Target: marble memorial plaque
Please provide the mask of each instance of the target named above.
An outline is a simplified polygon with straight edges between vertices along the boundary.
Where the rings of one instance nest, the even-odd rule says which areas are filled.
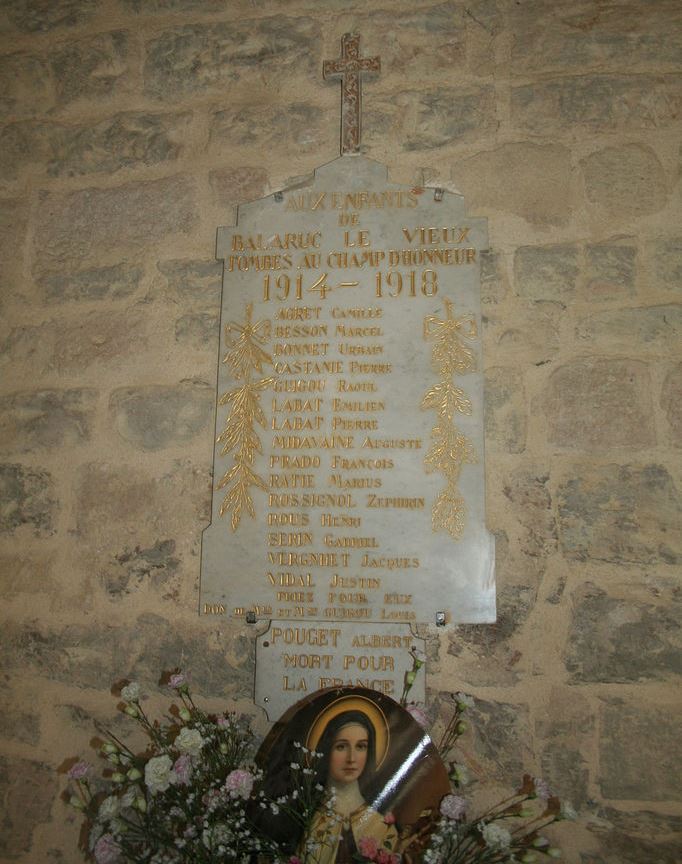
[[[346,155],[318,169],[308,183],[239,207],[237,225],[218,231],[218,257],[224,261],[212,520],[203,537],[200,612],[244,618],[357,623],[484,622],[495,621],[494,542],[485,525],[480,292],[480,253],[488,247],[486,219],[468,217],[462,196],[434,188],[415,188],[390,182],[386,167],[358,155]]]
[[[276,720],[291,705],[317,690],[332,687],[364,687],[400,700],[406,673],[413,668],[413,651],[425,655],[425,639],[414,636],[409,625],[401,624],[354,625],[347,623],[294,623],[290,621],[272,620],[268,630],[256,639],[255,703],[264,709],[271,720]],[[425,675],[423,671],[417,673],[409,694],[409,701],[425,703]]]

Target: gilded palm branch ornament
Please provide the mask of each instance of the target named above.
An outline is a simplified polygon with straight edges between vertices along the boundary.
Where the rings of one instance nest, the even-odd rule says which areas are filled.
[[[260,395],[274,383],[274,377],[264,377],[264,367],[272,364],[272,359],[265,349],[270,337],[270,322],[265,319],[252,323],[253,304],[246,304],[246,323],[229,322],[225,327],[227,351],[222,360],[238,385],[220,396],[219,405],[229,405],[229,413],[223,430],[216,440],[222,446],[221,455],[232,453],[234,463],[224,474],[215,488],[227,490],[219,511],[221,518],[226,512],[231,512],[231,525],[233,532],[238,529],[244,508],[254,519],[256,514],[251,491],[252,486],[268,491],[268,484],[253,468],[256,455],[263,452],[262,444],[256,429],[256,424],[267,429],[266,416],[260,404]]]
[[[432,367],[441,380],[426,392],[420,406],[422,410],[435,410],[439,419],[431,432],[431,446],[424,459],[426,473],[438,472],[444,475],[447,487],[437,496],[432,508],[432,526],[434,531],[447,531],[455,541],[460,538],[464,529],[466,510],[465,501],[458,489],[458,480],[464,463],[474,463],[478,460],[472,443],[456,426],[454,420],[456,414],[470,415],[472,411],[471,401],[462,389],[455,385],[453,378],[476,370],[476,358],[469,343],[477,338],[477,328],[475,320],[469,316],[454,318],[452,301],[445,299],[446,317],[428,316],[424,319],[423,335],[425,340],[432,343]]]

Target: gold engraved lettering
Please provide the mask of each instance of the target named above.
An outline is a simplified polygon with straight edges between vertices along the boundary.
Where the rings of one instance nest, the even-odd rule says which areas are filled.
[[[301,232],[295,233],[274,234],[266,239],[262,234],[250,235],[232,234],[232,252],[263,251],[274,249],[293,249],[300,250],[320,247],[321,235],[319,231],[305,233]]]
[[[346,436],[341,435],[319,436],[312,435],[303,437],[301,436],[277,436],[273,436],[272,444],[273,448],[284,449],[347,449],[352,448],[354,439],[352,435]]]
[[[358,307],[344,308],[333,306],[331,312],[332,318],[339,319],[350,318],[356,320],[363,320],[379,318],[383,316],[383,309],[379,307],[364,308]]]
[[[318,689],[329,687],[352,687],[356,686],[374,690],[389,695],[394,693],[395,685],[393,679],[345,679],[338,677],[320,677],[318,681]]]
[[[361,523],[361,517],[353,517],[345,515],[336,516],[330,513],[322,513],[320,516],[320,523],[322,527],[360,527]]]
[[[304,338],[315,338],[328,335],[328,324],[315,324],[313,325],[275,325],[273,332],[274,338],[279,339]]]
[[[332,427],[334,431],[340,430],[347,431],[375,431],[379,428],[377,419],[365,419],[361,420],[355,419],[346,419],[338,416],[334,416],[332,422]]]
[[[344,548],[378,548],[380,545],[375,537],[337,537],[327,533],[323,538],[324,545],[329,547]]]
[[[280,643],[288,645],[313,645],[321,647],[336,647],[341,630],[337,628],[317,627],[301,627],[295,626],[282,628],[276,625],[270,632],[270,640],[273,645]]]
[[[286,320],[319,320],[322,307],[320,306],[312,307],[305,306],[301,307],[283,307],[278,309],[275,315],[275,319]]]
[[[395,667],[395,660],[393,656],[387,655],[358,655],[344,655],[343,660],[343,669],[347,670],[354,667],[361,671],[384,672],[394,671]]]
[[[334,361],[330,360],[320,362],[299,360],[291,362],[281,361],[275,361],[273,365],[275,370],[278,374],[289,375],[331,375],[343,373],[343,360],[338,360]]]
[[[403,594],[395,592],[384,593],[384,604],[411,605],[413,601],[411,594]]]
[[[422,444],[421,439],[373,439],[367,436],[363,442],[362,447],[372,449],[421,449]]]
[[[268,545],[280,547],[283,546],[293,546],[297,547],[311,545],[313,541],[313,536],[311,532],[272,532],[268,534]]]
[[[315,474],[270,474],[270,488],[278,489],[283,488],[313,488],[315,485]]]
[[[328,351],[329,343],[325,342],[321,343],[276,343],[273,352],[275,356],[293,356],[297,357],[310,356],[326,356]]]
[[[381,620],[387,620],[412,621],[416,620],[416,613],[414,610],[392,609],[381,609]]]
[[[388,509],[392,508],[403,509],[422,509],[425,505],[425,499],[416,497],[379,497],[373,494],[366,495],[366,506],[369,508],[381,508]]]
[[[323,617],[330,619],[366,619],[371,617],[372,613],[372,608],[356,608],[340,606],[330,606],[323,609]]]
[[[382,484],[381,478],[377,477],[345,477],[340,474],[329,475],[329,482],[331,486],[342,489],[356,489],[381,488]]]
[[[477,365],[471,347],[466,343],[477,339],[477,323],[469,316],[458,319],[453,316],[453,303],[445,299],[446,319],[430,316],[424,319],[424,339],[433,342],[432,364],[440,377],[440,382],[428,390],[421,402],[421,410],[436,410],[439,420],[431,431],[432,445],[424,459],[426,473],[439,472],[445,476],[447,486],[438,496],[432,507],[432,525],[434,531],[446,530],[455,541],[460,538],[464,529],[465,513],[465,502],[458,490],[458,481],[464,463],[476,463],[476,455],[470,440],[460,432],[453,422],[455,413],[472,414],[471,402],[464,392],[453,383],[453,377],[473,371]]]
[[[310,493],[305,494],[287,493],[281,494],[269,493],[269,506],[286,508],[299,507],[307,508],[314,507],[331,508],[335,507],[346,510],[356,508],[357,504],[352,494]]]
[[[278,467],[284,469],[301,469],[320,466],[320,456],[316,455],[307,455],[293,456],[272,454],[270,457],[270,468]]]
[[[412,637],[408,635],[402,636],[396,635],[374,634],[360,634],[353,637],[351,647],[356,648],[368,648],[401,649],[406,650],[410,648],[412,643]]]
[[[299,379],[276,379],[272,389],[276,392],[294,393],[309,392],[324,392],[326,385],[326,380],[322,379],[303,380]]]
[[[341,342],[338,346],[339,353],[345,356],[372,355],[382,354],[384,350],[383,345],[380,344],[370,345],[347,343]]]
[[[358,246],[361,247],[366,247],[370,245],[369,234],[369,230],[358,230],[351,239],[351,231],[344,231],[344,247],[350,247]]]
[[[346,400],[335,397],[332,401],[332,410],[335,412],[366,412],[383,411],[385,408],[385,404],[383,401],[359,400]]]
[[[332,458],[332,468],[335,470],[361,470],[384,469],[390,469],[394,467],[394,463],[392,459],[382,458],[354,458],[352,459],[335,455]]]
[[[343,338],[374,337],[379,337],[384,335],[381,327],[367,326],[351,326],[343,324],[337,324],[335,330],[335,336]]]
[[[284,662],[284,668],[299,668],[316,669],[322,668],[330,670],[334,655],[302,654],[289,654],[285,653],[282,655]]]
[[[350,382],[343,378],[337,380],[337,391],[345,393],[348,392],[377,392],[377,386],[375,382],[371,381],[366,381]]]
[[[440,242],[460,245],[467,241],[470,227],[457,227],[427,228],[422,226],[411,229],[403,228],[403,234],[410,244],[417,242],[422,245],[442,243]]]
[[[203,613],[207,615],[222,615],[226,614],[226,610],[225,606],[221,603],[204,603],[203,609]]]
[[[290,572],[278,572],[275,574],[269,571],[266,575],[269,582],[272,586],[283,587],[315,587],[315,583],[312,577],[311,573],[299,573],[295,574]]]
[[[226,455],[232,451],[234,464],[222,477],[216,488],[227,490],[219,510],[220,516],[231,510],[231,527],[234,532],[239,526],[243,508],[255,519],[255,507],[249,490],[253,485],[267,492],[266,482],[253,469],[256,452],[262,452],[262,445],[254,427],[256,422],[266,428],[266,417],[260,405],[260,394],[274,383],[273,377],[261,377],[256,380],[251,379],[253,370],[262,374],[264,364],[272,364],[272,358],[263,348],[269,339],[270,323],[264,319],[252,324],[252,303],[246,306],[246,321],[243,325],[231,322],[224,328],[228,349],[223,359],[235,379],[242,382],[240,386],[223,394],[218,401],[220,405],[230,404],[230,411],[224,428],[216,441],[222,445],[221,454]]]
[[[308,553],[280,552],[276,553],[268,552],[268,561],[273,565],[292,567],[328,567],[332,568],[347,567],[350,556],[350,553],[332,553],[312,552]]]
[[[391,373],[392,369],[392,363],[365,363],[357,361],[351,361],[349,370],[351,374],[363,374],[378,375]]]
[[[268,515],[268,525],[282,525],[301,526],[306,527],[309,523],[309,515],[306,513],[274,513],[270,512]]]
[[[399,569],[418,568],[420,563],[418,558],[398,557],[373,557],[366,553],[362,556],[361,565],[363,567],[375,568],[376,567],[390,570]]]
[[[298,692],[303,691],[307,691],[307,685],[305,679],[301,678],[298,682],[292,681],[289,680],[289,676],[285,675],[283,676],[282,691],[293,691]]]
[[[271,429],[274,431],[293,431],[297,432],[306,431],[319,431],[322,427],[324,417],[319,415],[311,418],[297,417],[298,416],[281,418],[273,417],[271,421]]]

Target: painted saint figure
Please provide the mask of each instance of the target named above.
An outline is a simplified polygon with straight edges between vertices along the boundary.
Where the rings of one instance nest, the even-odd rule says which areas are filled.
[[[371,850],[383,850],[387,853],[393,853],[398,845],[398,833],[391,819],[374,809],[367,801],[368,787],[376,770],[385,758],[388,748],[388,727],[382,711],[372,702],[361,697],[346,697],[338,700],[323,710],[312,725],[307,744],[308,748],[320,752],[318,780],[329,793],[330,806],[319,810],[315,816],[309,833],[300,852],[304,860],[318,864],[352,864],[359,851],[366,858]]]

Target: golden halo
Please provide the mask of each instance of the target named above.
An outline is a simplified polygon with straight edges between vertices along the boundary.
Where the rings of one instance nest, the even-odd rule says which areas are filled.
[[[376,768],[380,767],[388,751],[390,737],[388,723],[383,712],[373,701],[366,697],[357,695],[340,696],[320,711],[310,727],[305,746],[310,750],[315,750],[328,724],[339,715],[347,711],[359,711],[366,716],[372,725],[375,733],[375,750]]]

